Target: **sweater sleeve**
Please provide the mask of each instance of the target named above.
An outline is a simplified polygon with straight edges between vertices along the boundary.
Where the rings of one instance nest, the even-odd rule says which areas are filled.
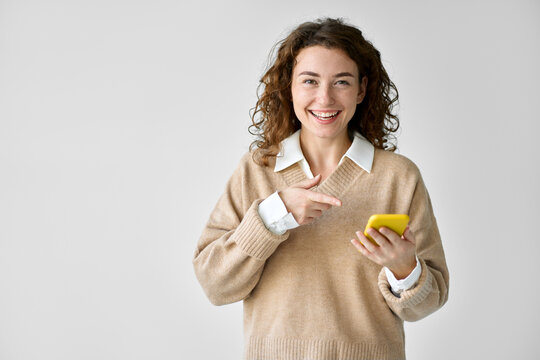
[[[249,186],[245,175],[246,169],[241,163],[228,182],[225,190],[213,210],[197,244],[193,260],[193,264],[196,276],[209,300],[215,305],[221,305],[235,302],[247,298],[258,282],[264,267],[265,260],[273,253],[280,243],[288,238],[289,232],[279,235],[273,233],[266,228],[258,212],[258,206],[263,199],[249,200],[246,191]]]
[[[417,321],[436,311],[444,305],[448,298],[449,275],[441,240],[429,195],[418,172],[418,180],[413,194],[409,212],[411,230],[415,233],[417,256],[421,266],[421,275],[416,286],[403,292],[398,297],[390,291],[390,286],[384,270],[380,272],[378,282],[379,288],[386,302],[395,314],[405,321]]]

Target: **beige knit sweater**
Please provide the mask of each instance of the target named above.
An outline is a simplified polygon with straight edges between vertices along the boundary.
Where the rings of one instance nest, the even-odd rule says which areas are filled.
[[[220,305],[243,300],[244,308],[245,360],[308,360],[405,359],[403,321],[416,321],[439,309],[447,300],[449,278],[442,245],[429,197],[418,169],[411,161],[400,155],[377,149],[374,156],[372,171],[368,173],[346,157],[336,170],[314,190],[338,197],[343,206],[331,208],[309,225],[304,225],[277,236],[265,227],[257,211],[259,203],[271,194],[306,178],[298,163],[275,174],[273,161],[267,168],[254,163],[250,153],[246,154],[228,182],[225,190],[214,209],[197,245],[193,261],[196,275],[212,304]],[[362,256],[350,243],[356,231],[363,230],[370,215],[378,213],[406,213],[411,217],[410,226],[417,238],[417,253],[422,269],[422,274],[416,286],[397,297],[392,293],[382,267]]]

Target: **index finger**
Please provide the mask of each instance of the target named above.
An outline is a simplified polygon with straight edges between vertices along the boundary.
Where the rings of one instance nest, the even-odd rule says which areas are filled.
[[[310,191],[309,199],[315,202],[324,203],[334,206],[341,206],[341,201],[333,196],[322,193]]]

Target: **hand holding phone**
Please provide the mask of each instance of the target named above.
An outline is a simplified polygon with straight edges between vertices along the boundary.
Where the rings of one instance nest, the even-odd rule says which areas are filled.
[[[405,214],[375,214],[370,217],[364,231],[364,235],[374,244],[377,245],[374,239],[368,234],[368,230],[370,227],[374,228],[378,231],[381,227],[385,227],[395,232],[399,235],[402,236],[408,224],[409,220],[409,216]]]
[[[351,242],[357,249],[360,253],[372,261],[391,270],[397,279],[403,279],[407,277],[416,266],[416,242],[414,234],[408,227],[409,217],[405,214],[377,214],[370,217],[367,224],[364,232],[358,231],[356,233],[358,239],[352,239]],[[369,232],[373,233],[377,240],[373,239]],[[373,229],[368,232],[371,227]]]

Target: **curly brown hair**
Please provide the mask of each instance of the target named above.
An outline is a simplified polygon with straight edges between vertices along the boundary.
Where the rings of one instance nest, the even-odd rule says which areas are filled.
[[[302,126],[294,114],[291,90],[292,74],[297,55],[303,48],[318,45],[331,49],[341,49],[358,65],[360,81],[366,75],[368,80],[365,99],[357,105],[356,110],[348,125],[348,130],[350,137],[353,131],[357,131],[361,134],[377,148],[392,151],[396,150],[394,133],[399,129],[399,118],[392,111],[398,100],[398,93],[395,85],[390,79],[381,61],[380,52],[368,41],[363,36],[361,31],[355,27],[347,24],[341,19],[324,18],[301,24],[284,39],[275,44],[271,51],[270,56],[278,49],[275,60],[262,77],[258,89],[258,95],[263,90],[251,114],[252,123],[249,127],[249,132],[259,137],[249,147],[254,148],[253,157],[258,164],[267,166],[269,158],[278,154],[280,142]]]

